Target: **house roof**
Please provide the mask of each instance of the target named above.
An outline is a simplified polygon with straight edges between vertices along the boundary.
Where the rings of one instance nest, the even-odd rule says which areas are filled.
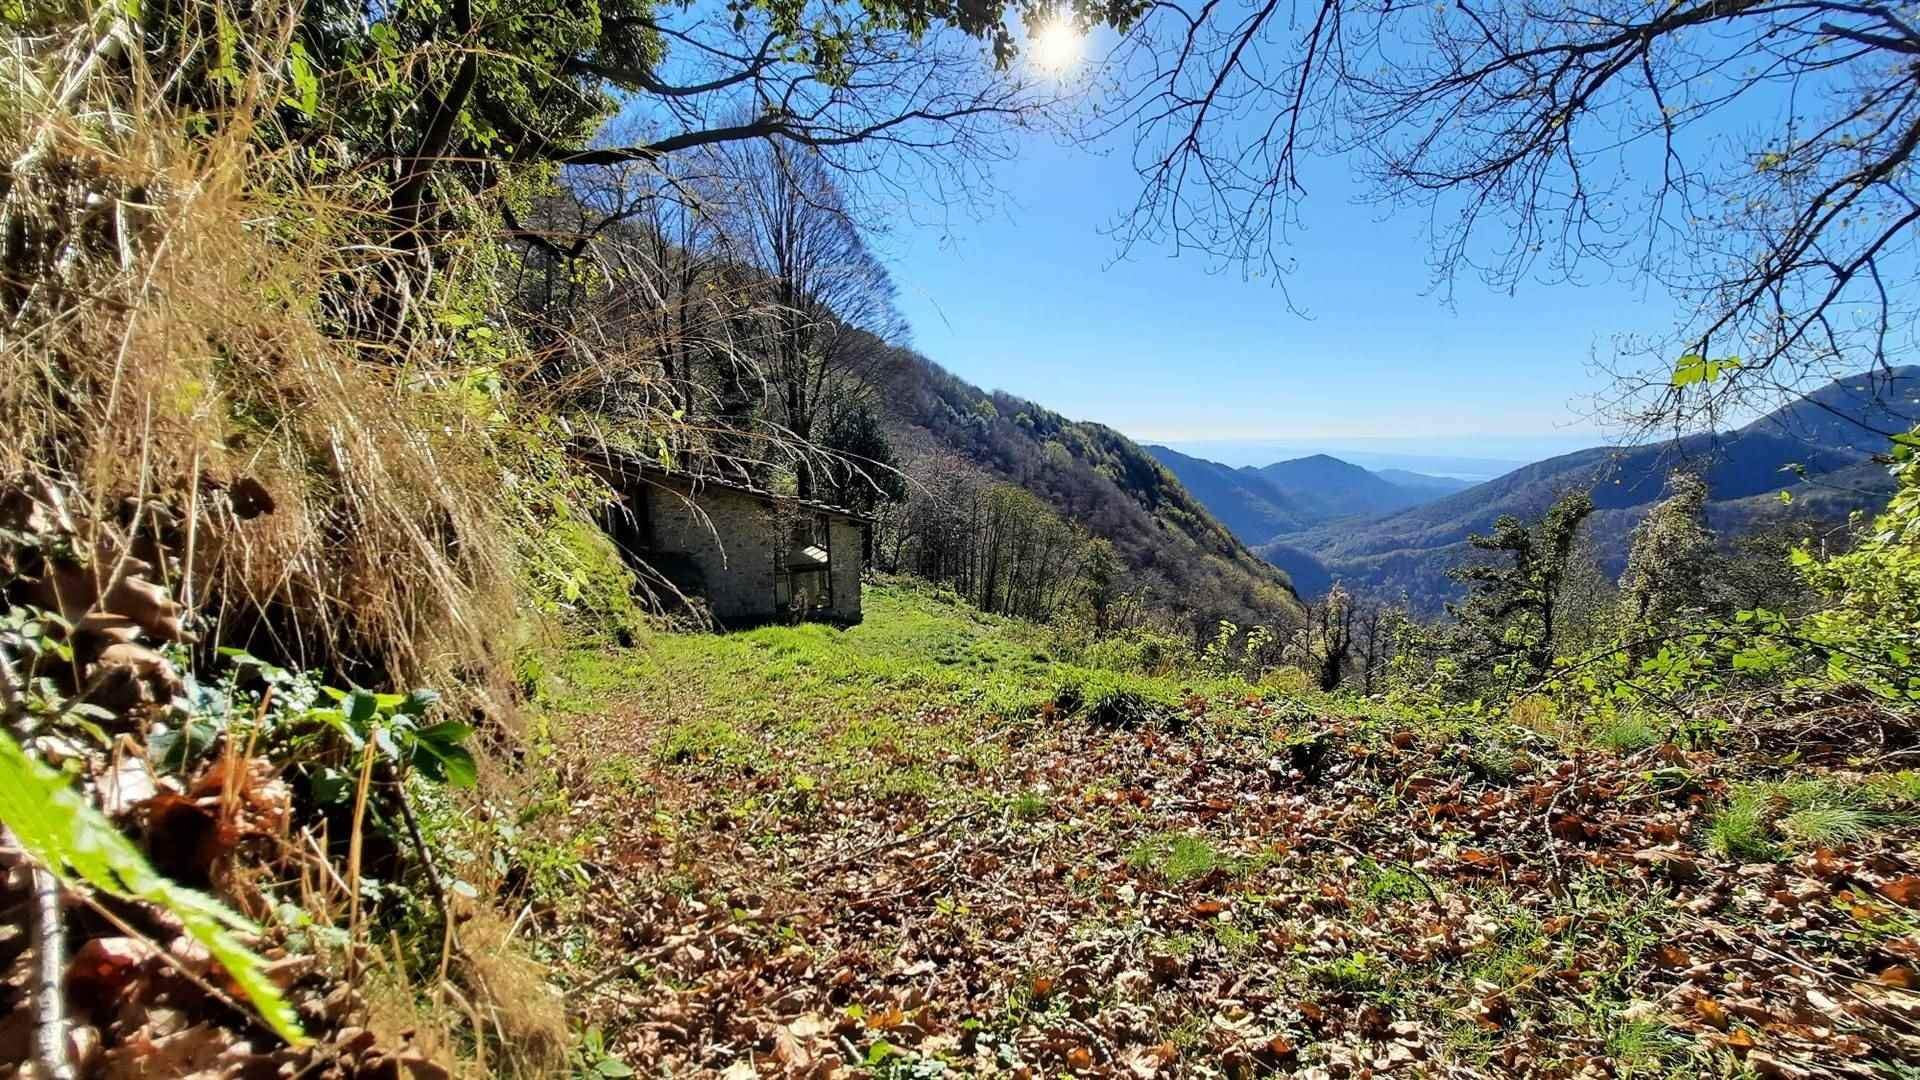
[[[873,517],[851,509],[816,500],[801,499],[796,496],[774,492],[750,485],[683,470],[665,469],[656,461],[638,452],[602,445],[576,445],[574,454],[595,464],[603,465],[617,476],[627,479],[638,479],[683,490],[690,496],[698,496],[703,490],[714,489],[747,495],[781,506],[800,508],[870,524]]]

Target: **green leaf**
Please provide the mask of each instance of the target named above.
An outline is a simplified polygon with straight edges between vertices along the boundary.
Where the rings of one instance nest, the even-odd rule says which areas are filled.
[[[443,700],[439,692],[430,688],[418,688],[409,693],[398,707],[398,711],[405,715],[416,716],[423,715]]]
[[[319,83],[303,44],[295,40],[291,45],[288,58],[289,74],[294,90],[293,96],[285,100],[310,119],[317,113],[319,98]]]
[[[1697,353],[1689,353],[1679,358],[1672,374],[1671,385],[1676,388],[1683,388],[1700,383],[1710,383],[1718,379],[1723,372],[1743,367],[1739,357],[1733,355],[1712,361]]]
[[[287,679],[290,673],[285,669],[267,662],[242,649],[231,647],[219,647],[216,652],[232,661],[237,670],[243,670],[249,667],[257,668],[263,677],[270,682]]]
[[[182,772],[190,762],[200,757],[210,749],[218,737],[218,726],[209,718],[189,716],[183,719],[179,728],[152,734],[148,744],[149,754],[163,771]]]
[[[616,1078],[623,1078],[635,1075],[634,1070],[628,1065],[616,1058],[610,1057],[602,1057],[595,1066],[595,1070],[601,1077]]]
[[[349,801],[355,786],[355,777],[339,768],[324,766],[309,778],[309,792],[316,802],[326,806],[345,806]]]
[[[306,713],[307,718],[327,725],[337,732],[353,751],[358,751],[364,747],[365,739],[348,724],[344,713],[334,709],[316,709]]]
[[[356,689],[347,694],[342,703],[343,711],[348,722],[358,728],[364,728],[375,719],[379,709],[377,697],[369,692]]]
[[[431,779],[445,782],[460,788],[473,788],[477,783],[477,765],[471,753],[459,743],[472,734],[471,726],[455,721],[446,721],[414,733],[414,747],[426,757],[416,759],[416,766]]]
[[[456,746],[464,742],[474,734],[473,726],[459,721],[447,720],[418,730],[414,735],[419,740],[452,746]]]
[[[1685,354],[1677,361],[1671,379],[1671,385],[1677,388],[1683,388],[1702,381],[1706,378],[1707,361],[1705,357],[1699,354]]]
[[[209,896],[175,884],[154,871],[140,851],[55,771],[27,756],[10,735],[0,731],[0,818],[25,850],[63,882],[84,881],[103,892],[125,899],[149,902],[172,912],[185,930],[219,962],[273,1030],[292,1045],[306,1043],[294,1009],[264,972],[265,961],[244,947],[234,936],[236,932],[257,933],[258,927]]]

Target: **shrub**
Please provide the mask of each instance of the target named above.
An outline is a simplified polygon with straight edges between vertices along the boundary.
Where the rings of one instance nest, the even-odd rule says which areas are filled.
[[[1802,547],[1792,554],[1813,585],[1831,597],[1830,606],[1809,616],[1803,629],[1806,641],[1823,654],[1827,676],[1837,681],[1856,682],[1888,698],[1920,699],[1920,553],[1920,453],[1920,427],[1895,439],[1893,472],[1898,486],[1885,511],[1863,530],[1853,551],[1822,561]]]

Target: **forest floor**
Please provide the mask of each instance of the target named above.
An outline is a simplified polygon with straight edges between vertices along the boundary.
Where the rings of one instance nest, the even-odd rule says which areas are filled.
[[[1743,702],[1712,721],[1713,750],[1684,750],[1638,722],[1593,729],[1540,714],[1499,723],[1419,718],[1366,702],[1266,691],[1232,680],[1137,677],[1055,660],[1039,632],[903,586],[869,589],[865,624],[655,637],[631,651],[576,650],[545,677],[543,695],[573,861],[539,922],[571,1009],[597,1025],[589,1071],[746,1076],[1123,1075],[1920,1076],[1920,775],[1896,770],[1914,735],[1863,701]]]

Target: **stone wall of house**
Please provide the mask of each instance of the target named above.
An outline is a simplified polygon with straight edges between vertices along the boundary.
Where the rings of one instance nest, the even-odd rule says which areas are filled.
[[[656,550],[684,554],[700,569],[705,593],[714,615],[723,620],[751,620],[774,616],[774,553],[772,544],[780,534],[773,524],[773,511],[761,498],[721,488],[707,488],[698,493],[692,503],[674,492],[653,488],[648,491],[652,545]]]
[[[854,623],[861,621],[861,574],[863,566],[863,527],[859,521],[835,516],[829,519],[831,592],[833,601],[832,617],[843,622]]]

